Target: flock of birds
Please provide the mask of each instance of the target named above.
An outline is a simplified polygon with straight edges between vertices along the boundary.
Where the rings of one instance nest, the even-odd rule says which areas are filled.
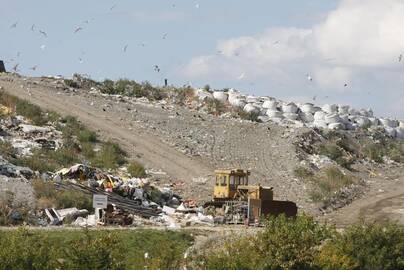
[[[73,29],[73,34],[76,34],[85,29],[83,26],[78,26]],[[45,38],[49,37],[48,36],[47,32],[41,29],[38,29],[38,33],[44,37]],[[20,65],[19,63],[15,63],[12,69],[15,73],[20,71],[19,69]],[[154,65],[153,70],[158,73],[162,70],[160,68],[158,65]],[[125,53],[127,52],[129,45],[130,44],[126,44],[122,47],[122,51]],[[17,21],[10,26],[10,30],[11,29],[17,28],[19,22]],[[36,32],[36,25],[34,23],[30,28],[31,32]],[[29,69],[34,71],[38,69],[38,65],[33,65],[35,66],[29,67]],[[109,11],[113,11],[117,6],[117,4],[113,4],[109,9]],[[163,40],[167,39],[169,33],[165,33],[161,36]],[[40,48],[43,52],[46,48],[46,45],[41,45]],[[138,46],[145,47],[146,47],[146,43],[141,42]],[[92,19],[91,20],[87,20],[83,21],[83,24],[89,24]],[[78,59],[80,64],[84,62],[83,58],[79,57]],[[14,57],[7,62],[13,62],[15,61]],[[200,6],[199,4],[195,4],[195,8],[199,8]],[[21,52],[17,52],[17,58],[20,56]],[[172,3],[172,7],[176,7],[176,5]]]
[[[86,28],[83,26],[78,26],[73,29],[73,34],[76,34],[84,30]],[[38,29],[38,33],[47,39],[48,35],[43,29]],[[12,67],[13,72],[18,72],[21,64],[17,63]],[[306,74],[307,80],[309,83],[313,82],[313,76],[309,74]],[[237,75],[237,80],[243,80],[246,75],[243,71],[238,77]],[[154,65],[153,70],[158,73],[160,73],[161,69],[158,65]],[[129,47],[129,44],[125,44],[122,48],[123,53],[126,53]],[[17,28],[19,22],[17,21],[10,26],[10,30],[11,29]],[[33,65],[35,66],[29,67],[30,70],[35,71],[38,69],[38,65]],[[398,55],[398,62],[403,62],[403,54]],[[33,23],[30,29],[34,33],[36,30],[36,25]],[[109,8],[109,11],[113,11],[117,7],[116,3]],[[165,33],[161,36],[163,40],[167,39],[169,33]],[[272,43],[273,46],[280,44],[282,42],[279,40],[277,40]],[[83,58],[79,56],[78,60],[80,64],[84,62]],[[83,21],[83,24],[89,24],[92,19]],[[40,47],[41,51],[46,49],[46,45],[41,45]],[[224,52],[218,49],[217,54],[224,54]],[[335,60],[335,58],[329,58],[324,61],[331,61]],[[144,43],[140,43],[139,46],[144,47],[147,45]],[[238,52],[234,52],[234,56],[238,56],[241,54]],[[348,83],[344,83],[343,86],[348,88]],[[199,8],[200,6],[199,4],[195,4],[195,8]],[[22,52],[17,52],[17,56],[18,58]],[[176,8],[176,5],[172,3],[172,7]],[[11,58],[9,62],[13,62],[15,60]],[[313,100],[317,99],[314,95]]]

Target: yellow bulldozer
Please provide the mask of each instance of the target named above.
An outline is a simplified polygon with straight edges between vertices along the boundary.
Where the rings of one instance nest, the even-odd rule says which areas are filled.
[[[297,207],[295,203],[290,201],[278,201],[273,199],[273,188],[259,185],[249,185],[249,179],[250,171],[239,169],[220,169],[215,171],[215,182],[212,201],[206,203],[204,207],[214,207],[217,209],[221,208],[224,213],[226,223],[256,223],[260,221],[263,216],[284,214],[289,217],[297,216]]]

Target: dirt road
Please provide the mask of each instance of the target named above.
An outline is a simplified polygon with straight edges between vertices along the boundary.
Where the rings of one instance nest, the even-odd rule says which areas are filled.
[[[192,158],[183,154],[162,142],[157,138],[138,127],[132,125],[128,126],[124,121],[120,121],[112,117],[108,111],[103,111],[101,108],[87,105],[80,96],[67,94],[58,92],[55,88],[46,87],[38,85],[31,85],[28,92],[27,88],[8,80],[1,80],[0,84],[5,91],[20,98],[29,100],[32,103],[46,109],[55,111],[63,115],[70,115],[75,116],[87,126],[92,129],[98,131],[102,138],[110,139],[120,144],[132,158],[140,158],[147,168],[160,169],[167,173],[171,178],[185,181],[197,177],[205,177],[212,173],[212,169],[199,158]]]
[[[374,187],[362,198],[355,201],[351,204],[323,217],[322,219],[337,225],[339,227],[343,227],[361,220],[368,221],[374,221],[381,222],[389,220],[392,220],[404,227],[404,176],[402,175],[397,178],[385,181],[384,184]]]

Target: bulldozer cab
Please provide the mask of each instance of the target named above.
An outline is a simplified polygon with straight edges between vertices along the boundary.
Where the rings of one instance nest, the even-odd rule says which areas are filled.
[[[225,170],[215,170],[215,177],[214,196],[214,200],[221,200],[232,199],[237,195],[238,186],[248,186],[248,176],[250,175],[250,171],[246,170],[236,169],[227,169]]]

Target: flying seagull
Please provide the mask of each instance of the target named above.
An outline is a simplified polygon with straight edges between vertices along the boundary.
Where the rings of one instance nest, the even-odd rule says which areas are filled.
[[[28,68],[34,71],[36,70],[38,66],[36,64],[35,66]]]
[[[16,28],[18,23],[19,22],[16,22],[9,27],[11,28]]]
[[[344,87],[347,87],[349,85],[346,83],[345,82]]]
[[[245,73],[244,72],[240,74],[237,78],[238,80],[242,80],[245,76]]]
[[[74,33],[76,33],[84,29],[81,27],[77,27],[74,31]]]
[[[166,38],[168,34],[166,33],[165,33],[162,38],[162,39],[166,39]]]
[[[159,72],[160,72],[160,69],[158,65],[155,65],[154,67],[154,71]]]
[[[403,55],[401,53],[398,58],[398,59],[400,63],[403,59]]]
[[[40,35],[41,34],[45,37],[47,37],[47,33],[41,30],[39,30]]]
[[[196,3],[195,8],[199,8],[200,6],[201,5],[197,4]]]
[[[82,64],[84,62],[82,58],[79,58],[79,63]]]
[[[18,70],[18,68],[19,64],[18,63],[11,69],[14,70],[16,73]]]
[[[111,12],[117,5],[115,3],[110,9]]]
[[[31,27],[31,31],[32,31],[36,30],[33,28],[35,28],[35,24],[34,23]]]
[[[313,79],[308,73],[307,76],[308,81],[311,81],[309,82],[313,81]]]
[[[41,45],[40,48],[41,50],[45,50],[46,46],[47,45]]]
[[[128,47],[128,45],[125,45],[123,48],[123,52],[126,52]]]

